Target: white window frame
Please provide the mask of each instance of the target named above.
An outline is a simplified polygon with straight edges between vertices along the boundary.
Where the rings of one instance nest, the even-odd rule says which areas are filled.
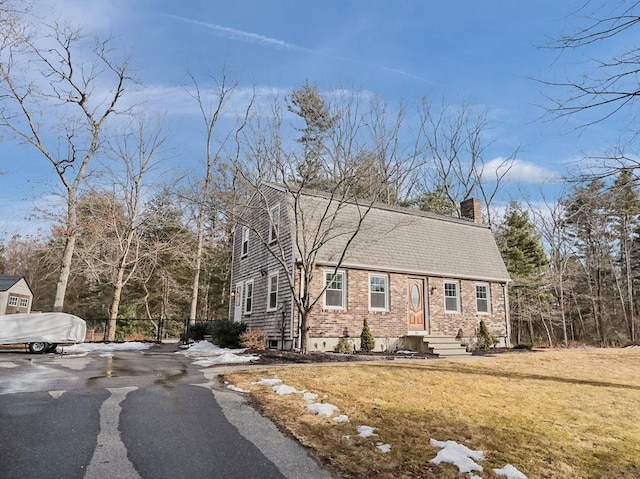
[[[8,306],[18,306],[18,297],[16,296],[9,296],[8,301]]]
[[[389,279],[388,275],[379,273],[369,273],[368,280],[368,285],[369,311],[389,311]],[[372,291],[372,278],[380,278],[384,280],[384,291],[381,292],[377,291]],[[377,307],[372,305],[372,300],[373,294],[382,295],[384,296],[384,307]]]
[[[269,213],[269,243],[277,242],[280,225],[280,205],[278,204],[270,208]]]
[[[28,308],[29,303],[29,299],[27,298],[20,298],[19,303],[20,307],[23,308]]]
[[[249,229],[247,226],[243,226],[242,229],[241,253],[241,258],[247,257],[249,252]]]
[[[267,311],[276,311],[278,308],[278,302],[279,296],[278,292],[279,286],[279,272],[274,272],[268,275],[267,290]],[[275,288],[272,287],[272,279],[275,278]],[[275,298],[274,304],[272,305],[271,297]]]
[[[243,315],[249,315],[252,313],[254,301],[255,294],[254,293],[254,283],[253,279],[245,281],[243,289]],[[249,303],[249,307],[247,307],[247,303]]]
[[[342,310],[346,310],[347,308],[346,300],[347,298],[346,292],[347,288],[347,276],[345,270],[337,270],[329,269],[323,271],[323,285],[325,286],[325,290],[323,296],[323,308],[328,309]],[[336,305],[331,305],[327,304],[327,291],[340,291],[335,288],[329,288],[330,284],[326,284],[328,280],[327,275],[334,275],[334,278],[339,275],[342,276],[341,302],[342,304],[338,306]],[[334,281],[333,277],[331,283]]]
[[[445,280],[443,283],[443,292],[444,308],[444,312],[450,314],[457,314],[461,312],[461,292],[460,285],[459,281],[455,280]],[[447,304],[447,299],[451,298],[455,298],[456,302],[456,310],[448,309]],[[455,296],[447,295],[447,285],[454,285],[456,294]]]
[[[491,305],[491,291],[490,284],[486,283],[476,283],[475,287],[476,289],[476,309],[478,314],[485,315],[490,315],[492,310]],[[478,295],[478,288],[485,288],[486,295],[487,296],[483,298]],[[481,301],[486,303],[486,311],[481,311],[479,306]]]

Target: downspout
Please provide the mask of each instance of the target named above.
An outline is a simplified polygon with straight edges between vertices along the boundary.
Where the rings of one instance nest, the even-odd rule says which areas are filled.
[[[300,314],[298,311],[298,325],[297,330],[296,347],[299,351],[301,348],[301,341],[302,335],[301,322],[299,318]],[[299,298],[301,298],[304,290],[303,281],[304,283],[304,276],[302,273],[302,267],[300,270],[299,293]],[[292,309],[292,323],[295,312],[295,309]]]
[[[236,243],[236,234],[237,222],[232,229],[232,262],[230,275],[229,296],[230,299],[229,304],[229,318],[233,321],[235,321],[235,302],[236,300],[234,290],[235,292],[234,270],[235,272],[236,257],[235,253],[236,249],[235,247]]]
[[[508,287],[508,283],[503,283],[503,288],[504,306],[506,326],[506,331],[505,346],[510,348],[511,346],[510,336],[511,336],[510,318],[509,311]]]

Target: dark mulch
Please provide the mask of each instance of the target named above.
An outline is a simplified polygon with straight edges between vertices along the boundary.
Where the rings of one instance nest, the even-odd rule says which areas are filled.
[[[410,359],[423,359],[436,357],[428,355],[417,355],[378,353],[362,353],[346,354],[326,352],[311,352],[307,354],[302,354],[298,352],[270,350],[253,351],[261,358],[252,364],[297,364],[320,363],[351,362],[379,360]]]

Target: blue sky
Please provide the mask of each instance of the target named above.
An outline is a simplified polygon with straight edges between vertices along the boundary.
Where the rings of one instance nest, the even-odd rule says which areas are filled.
[[[326,90],[341,88],[373,92],[391,103],[416,101],[425,95],[437,103],[458,104],[464,102],[486,108],[493,125],[488,159],[508,156],[518,149],[512,194],[520,187],[535,192],[540,184],[576,168],[580,157],[601,152],[617,141],[623,127],[610,121],[585,130],[573,131],[577,118],[567,123],[542,121],[545,89],[531,78],[562,79],[583,69],[582,59],[542,48],[577,23],[577,17],[569,17],[584,1],[531,0],[359,0],[281,0],[203,0],[41,1],[35,3],[42,12],[56,11],[59,16],[100,35],[112,34],[118,46],[131,55],[131,69],[143,83],[145,92],[167,112],[175,132],[175,147],[186,154],[179,160],[188,164],[198,153],[189,150],[189,135],[197,121],[195,110],[183,109],[180,100],[188,81],[185,71],[188,67],[196,75],[218,72],[221,64],[226,64],[244,88],[264,88],[284,95],[308,81]],[[0,240],[16,232],[33,233],[34,224],[25,219],[36,201],[54,185],[51,166],[36,152],[3,140],[0,149],[0,212]]]

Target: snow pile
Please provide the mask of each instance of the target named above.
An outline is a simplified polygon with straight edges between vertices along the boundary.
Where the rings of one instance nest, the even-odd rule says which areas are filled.
[[[338,416],[332,419],[337,423],[342,423],[349,422],[349,417],[343,414]]]
[[[282,384],[278,385],[276,385],[272,387],[273,390],[276,394],[281,395],[286,395],[293,394],[299,392],[294,387]]]
[[[197,358],[192,364],[205,367],[209,366],[223,364],[234,364],[247,363],[258,359],[260,356],[252,355],[242,355],[247,349],[235,349],[221,348],[208,341],[200,341],[192,344],[189,348],[177,352],[189,357]]]
[[[318,416],[331,417],[336,410],[339,409],[335,405],[327,403],[312,403],[307,405],[307,411],[317,414]]]
[[[528,479],[526,475],[525,475],[516,468],[510,464],[507,464],[504,468],[500,469],[492,469],[497,475],[506,477],[508,479]]]
[[[252,384],[262,385],[267,386],[272,386],[284,382],[280,379],[276,378],[261,378],[260,380]]]
[[[482,477],[471,473],[472,471],[483,471],[483,467],[474,461],[481,461],[485,459],[485,452],[473,450],[452,440],[444,441],[438,441],[432,438],[430,441],[431,445],[441,448],[434,459],[430,461],[435,464],[439,464],[443,462],[450,463],[456,466],[461,473],[470,473],[470,479],[482,479]],[[508,463],[503,469],[492,469],[496,474],[511,479],[528,479],[527,476]]]
[[[375,428],[373,427],[368,426],[364,425],[360,425],[358,426],[357,427],[358,435],[365,438],[368,437],[375,435],[374,432]]]
[[[435,458],[430,461],[435,464],[439,464],[444,462],[453,464],[459,468],[460,472],[465,473],[469,473],[475,470],[482,471],[483,467],[474,461],[483,461],[485,457],[484,452],[472,450],[465,446],[450,440],[444,442],[431,439],[429,444],[441,448]]]
[[[385,453],[389,453],[391,451],[391,447],[389,444],[381,443],[383,442],[378,442],[376,445],[376,446],[381,452]]]
[[[309,391],[305,391],[304,393],[303,391],[303,400],[307,402],[314,402],[317,400],[318,396],[318,394],[307,392]]]
[[[232,384],[228,384],[227,387],[229,389],[236,392],[243,393],[249,393],[250,391],[238,387]]]

